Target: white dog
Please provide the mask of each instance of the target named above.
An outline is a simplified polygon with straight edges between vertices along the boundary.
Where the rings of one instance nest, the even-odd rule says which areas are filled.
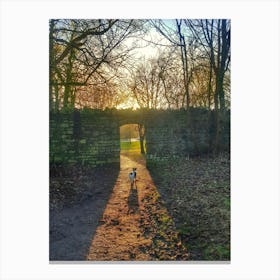
[[[137,188],[136,183],[136,176],[137,172],[136,174],[136,168],[133,168],[132,172],[129,173],[129,177],[131,185],[131,189],[135,183],[135,185],[136,189]]]

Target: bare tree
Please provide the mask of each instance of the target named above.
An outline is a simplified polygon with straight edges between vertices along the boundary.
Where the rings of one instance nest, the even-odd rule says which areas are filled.
[[[196,41],[206,53],[208,57],[209,61],[209,72],[208,95],[208,103],[209,109],[211,105],[210,102],[210,97],[212,89],[212,81],[215,77],[215,84],[214,103],[216,112],[218,109],[225,110],[225,100],[224,79],[225,75],[229,68],[230,60],[230,24],[229,20],[223,19],[213,20],[209,20],[185,20],[186,25],[188,25],[193,34]],[[213,78],[213,72],[216,74]]]
[[[153,58],[147,61],[143,59],[143,62],[137,65],[133,72],[131,72],[130,91],[133,96],[137,102],[140,108],[155,109],[160,108],[164,104],[164,100],[162,100],[163,92],[163,87],[161,81],[160,75],[161,71],[157,64],[157,60]]]
[[[223,114],[226,108],[226,104],[225,91],[226,85],[225,81],[226,73],[229,69],[230,61],[230,21],[225,19],[220,19],[216,20],[185,20],[185,22],[189,27],[200,46],[207,54],[209,58],[209,67],[208,98],[208,107],[210,108],[212,85],[213,87],[212,79],[215,78],[214,104],[215,114],[215,139],[214,148],[217,153],[219,150],[220,136],[221,132],[220,123],[220,114]]]
[[[189,87],[191,82],[192,74],[192,66],[193,62],[191,62],[190,49],[190,45],[188,41],[188,37],[186,27],[182,19],[176,19],[174,20],[168,20],[170,21],[162,20],[151,20],[152,24],[160,34],[161,34],[170,42],[172,46],[178,47],[180,51],[180,55],[182,66],[182,70],[183,78],[185,93],[185,103],[186,108],[189,108],[191,104]]]
[[[157,63],[157,59],[150,59],[152,60],[145,61],[136,66],[136,68],[131,72],[130,91],[140,108],[151,109],[156,109],[162,107],[164,102],[162,98],[163,96],[163,88],[160,75],[161,71]],[[140,140],[141,153],[145,153],[144,148],[145,130],[143,124],[139,124],[138,127],[139,132]]]
[[[159,78],[162,83],[163,87],[163,93],[162,100],[165,100],[168,109],[174,108],[178,109],[185,106],[184,105],[185,100],[184,81],[180,71],[180,62],[178,58],[178,54],[175,48],[166,48],[160,52],[157,59],[157,63],[159,68]]]
[[[115,77],[117,77],[120,70],[124,65],[125,60],[129,57],[129,53],[132,47],[127,47],[123,42],[128,38],[134,34],[141,31],[141,21],[127,20],[50,20],[50,100],[51,108],[56,108],[60,107],[72,109],[75,105],[76,97],[81,95],[76,92],[83,91],[84,87],[90,86],[95,87],[101,83],[106,84]],[[53,106],[53,101],[60,102],[62,98],[58,95],[63,95],[63,103],[60,105]]]

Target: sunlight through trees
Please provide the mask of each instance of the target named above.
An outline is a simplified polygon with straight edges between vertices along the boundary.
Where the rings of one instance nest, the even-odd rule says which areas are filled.
[[[49,52],[50,69],[49,73],[50,101],[50,107],[51,111],[66,110],[72,110],[76,108],[96,108],[100,109],[111,108],[164,108],[176,109],[194,107],[201,107],[218,110],[230,109],[230,21],[225,19],[211,20],[189,20],[185,19],[163,20],[159,19],[149,20],[96,19],[92,20],[75,19],[50,19]]]

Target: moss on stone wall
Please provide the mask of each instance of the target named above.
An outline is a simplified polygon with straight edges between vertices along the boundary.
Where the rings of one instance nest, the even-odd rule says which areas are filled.
[[[159,161],[168,160],[168,158],[185,157],[197,155],[213,151],[213,140],[215,135],[213,127],[214,118],[212,112],[202,109],[176,110],[113,110],[91,110],[87,109],[73,112],[50,114],[50,163],[59,164],[67,164],[71,165],[80,164],[94,166],[110,163],[114,163],[119,164],[120,142],[120,134],[119,127],[124,124],[133,123],[141,123],[145,125],[146,137],[147,166],[155,164]],[[230,143],[230,114],[227,112],[220,116],[220,148],[229,151]]]

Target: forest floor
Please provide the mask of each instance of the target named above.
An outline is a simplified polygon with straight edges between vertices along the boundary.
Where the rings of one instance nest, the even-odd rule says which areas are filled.
[[[73,170],[57,168],[51,170],[50,187],[50,260],[76,260],[113,261],[202,260],[229,260],[229,212],[229,161],[227,157],[211,158],[200,158],[171,163],[163,163],[158,167],[151,170],[152,177],[146,168],[145,159],[139,154],[126,151],[121,154],[121,166],[120,171],[112,167],[88,169],[81,168]],[[137,188],[131,189],[128,176],[133,166],[137,168]]]
[[[183,244],[187,244],[190,255],[190,260],[223,261],[230,261],[230,161],[229,154],[221,154],[218,156],[206,156],[187,159],[179,159],[172,161],[162,163],[153,168],[150,168],[150,172],[153,178],[158,190],[166,204],[170,214],[173,218],[180,236]]]
[[[106,172],[101,169],[86,173],[81,171],[79,176],[75,170],[62,171],[58,168],[52,171],[51,177],[50,214],[50,260],[81,260],[104,261],[125,261],[188,260],[187,248],[182,244],[174,223],[167,210],[146,168],[145,159],[140,154],[130,153],[121,153],[121,169],[117,177],[107,170],[109,176],[102,186],[98,185],[106,176]],[[137,167],[137,186],[131,189],[128,175],[133,167]],[[108,187],[110,184],[115,187]],[[74,179],[72,174],[76,174]]]
[[[78,261],[85,260],[93,235],[98,225],[99,220],[102,215],[119,173],[119,168],[114,166],[98,168],[72,167],[63,168],[60,166],[50,168],[49,222],[49,259],[52,261]]]

